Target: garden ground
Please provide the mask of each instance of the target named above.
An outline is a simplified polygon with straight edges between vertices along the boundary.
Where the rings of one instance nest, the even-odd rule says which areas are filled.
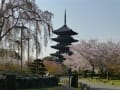
[[[91,90],[120,90],[120,80],[113,80],[99,79],[93,79],[87,78],[83,78],[78,80],[80,81],[78,82],[84,83],[90,86],[91,88]]]

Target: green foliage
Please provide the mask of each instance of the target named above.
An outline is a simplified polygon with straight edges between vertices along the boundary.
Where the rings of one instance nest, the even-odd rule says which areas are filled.
[[[45,75],[47,70],[44,64],[43,65],[43,60],[37,59],[35,60],[28,65],[29,69],[30,69],[31,73],[36,74],[43,75],[41,76]]]
[[[84,77],[88,77],[87,76],[88,71],[86,70],[85,69],[82,73],[83,78]]]

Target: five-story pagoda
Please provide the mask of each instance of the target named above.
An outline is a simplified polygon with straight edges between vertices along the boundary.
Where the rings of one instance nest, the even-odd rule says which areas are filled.
[[[77,33],[75,32],[67,26],[66,21],[66,10],[65,12],[64,21],[64,25],[60,28],[56,30],[53,31],[53,33],[57,35],[57,38],[52,38],[52,40],[57,42],[58,44],[54,46],[50,46],[53,48],[59,50],[55,53],[54,53],[50,55],[56,57],[58,62],[62,62],[66,59],[62,56],[62,54],[67,53],[68,55],[72,55],[72,53],[69,48],[68,45],[71,45],[71,43],[76,42],[79,40],[75,40],[72,36],[73,35],[77,35]]]

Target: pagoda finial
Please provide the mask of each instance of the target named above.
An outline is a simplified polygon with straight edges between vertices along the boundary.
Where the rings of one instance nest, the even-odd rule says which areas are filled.
[[[66,8],[65,10],[64,21],[64,25],[66,25]]]

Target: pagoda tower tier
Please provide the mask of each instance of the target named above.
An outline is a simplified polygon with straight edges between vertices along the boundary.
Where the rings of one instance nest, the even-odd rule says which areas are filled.
[[[73,54],[71,50],[70,52],[69,44],[70,46],[73,42],[77,42],[79,40],[75,40],[72,36],[73,35],[77,35],[77,33],[75,32],[67,26],[66,21],[66,12],[65,10],[64,24],[61,28],[58,29],[53,31],[53,33],[57,35],[57,37],[56,38],[52,38],[52,40],[57,42],[58,44],[54,46],[52,46],[50,47],[59,50],[55,53],[51,54],[51,56],[53,56],[57,58],[56,60],[60,62],[62,62],[66,59],[61,55],[65,53],[67,53],[65,54],[72,55]]]
[[[73,42],[77,42],[79,40],[75,40],[73,37],[69,36],[59,36],[56,38],[52,38],[52,40],[58,42],[63,43],[61,42],[65,43],[67,39],[67,43],[69,43],[69,44]]]
[[[65,59],[62,55],[57,53],[54,53],[49,55],[56,57],[56,61],[61,62],[65,60]]]
[[[59,51],[58,52],[50,54],[51,56],[60,57],[62,56],[63,58],[62,54],[64,53]],[[69,50],[68,55],[72,55],[74,53],[70,51]]]
[[[57,44],[56,46],[51,46],[52,48],[60,50],[58,49],[60,49],[63,50],[61,49],[67,50],[70,48],[66,46],[61,44]]]
[[[63,54],[66,53],[70,54],[72,52],[69,48],[69,47],[66,49],[56,49],[59,50],[59,54]]]
[[[76,35],[78,34],[71,29],[65,24],[65,25],[58,29],[52,32],[57,35],[58,35],[62,36],[60,35],[68,35],[68,36],[72,35]]]

